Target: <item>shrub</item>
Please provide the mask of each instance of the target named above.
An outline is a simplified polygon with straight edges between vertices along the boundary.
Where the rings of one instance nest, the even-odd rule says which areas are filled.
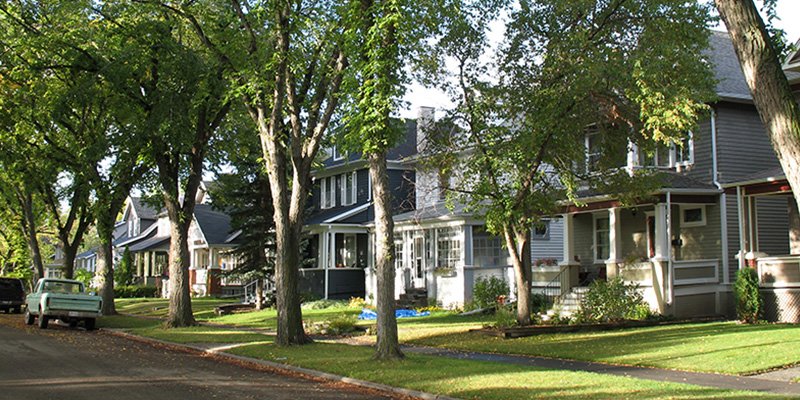
[[[91,286],[92,281],[94,274],[88,270],[82,269],[76,269],[74,272],[74,279],[83,283],[87,291],[89,291]]]
[[[495,305],[499,296],[507,296],[509,293],[509,286],[505,281],[499,278],[492,276],[493,277],[486,278],[482,277],[478,278],[473,287],[473,303],[476,308],[484,308]]]
[[[759,278],[757,272],[751,268],[746,268],[738,271],[734,286],[734,293],[737,317],[742,321],[748,323],[756,323],[762,315],[763,303],[759,291]]]
[[[505,306],[498,306],[498,307],[495,313],[495,322],[494,327],[501,329],[511,327],[517,324],[516,316],[514,311],[511,307]]]
[[[132,255],[128,248],[126,247],[123,253],[120,263],[115,267],[114,272],[114,280],[115,286],[123,286],[130,285],[133,281],[133,264]]]
[[[359,297],[351,297],[348,305],[349,307],[358,308],[363,308],[368,306],[367,302],[363,298]]]
[[[123,285],[119,286],[114,286],[114,294],[115,298],[128,298],[151,297],[157,297],[158,293],[158,289],[154,286],[134,285]]]
[[[597,280],[591,284],[582,301],[579,317],[581,321],[590,322],[616,322],[627,319],[641,319],[643,311],[646,307],[649,316],[649,309],[638,289],[638,285],[626,284],[619,276],[607,281]]]
[[[355,315],[339,314],[325,321],[317,323],[313,323],[306,327],[309,333],[325,335],[341,335],[357,331],[357,318]]]
[[[323,300],[318,300],[306,302],[302,303],[301,307],[302,309],[315,310],[333,308],[344,308],[348,307],[349,302],[344,300],[331,300],[321,299]]]
[[[530,310],[534,313],[546,312],[548,308],[552,305],[547,296],[541,293],[531,293],[530,300],[531,305]]]

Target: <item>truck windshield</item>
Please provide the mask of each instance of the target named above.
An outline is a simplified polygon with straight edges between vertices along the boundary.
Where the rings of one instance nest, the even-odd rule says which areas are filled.
[[[56,293],[74,294],[78,294],[83,292],[83,288],[81,284],[77,283],[54,281],[49,281],[44,283],[44,287],[42,289],[43,292]]]

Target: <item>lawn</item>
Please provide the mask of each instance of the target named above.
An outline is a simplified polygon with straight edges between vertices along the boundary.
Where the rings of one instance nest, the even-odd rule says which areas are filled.
[[[395,386],[464,398],[499,399],[535,399],[539,398],[578,399],[634,398],[641,399],[688,399],[692,398],[721,399],[777,398],[758,393],[733,391],[672,383],[666,383],[591,373],[547,370],[501,364],[443,358],[412,354],[401,362],[379,362],[371,360],[372,348],[322,343],[284,348],[273,346],[272,337],[215,327],[196,327],[165,330],[159,321],[124,316],[102,318],[101,326],[124,329],[135,334],[180,343],[202,344],[233,343],[246,343],[226,352],[283,363]]]
[[[428,318],[398,319],[400,339],[404,343],[453,349],[539,356],[694,371],[734,374],[747,374],[793,364],[800,363],[800,326],[785,324],[744,325],[731,322],[722,322],[674,325],[600,332],[548,334],[516,339],[504,339],[467,332],[494,320],[491,316],[462,317],[449,312],[435,312]],[[225,324],[274,329],[276,325],[276,311],[272,310],[219,316],[201,310],[210,303],[192,303],[199,320]],[[357,314],[359,310],[351,306],[317,310],[302,310],[306,321],[322,321],[342,313]],[[127,304],[119,310],[133,309],[143,311],[154,308],[140,303]],[[140,312],[144,315],[158,315],[157,312]],[[373,324],[364,320],[361,324]],[[145,304],[158,303],[151,300]]]

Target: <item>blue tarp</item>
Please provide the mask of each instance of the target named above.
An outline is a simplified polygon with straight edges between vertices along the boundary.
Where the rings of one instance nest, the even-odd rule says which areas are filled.
[[[423,317],[431,315],[429,311],[419,312],[415,310],[403,309],[397,309],[395,314],[397,318]],[[376,311],[364,308],[358,317],[359,320],[376,320],[377,318]]]

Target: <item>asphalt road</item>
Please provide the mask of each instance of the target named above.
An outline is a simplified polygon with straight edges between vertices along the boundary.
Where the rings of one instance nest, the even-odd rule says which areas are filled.
[[[77,399],[151,400],[216,399],[244,400],[249,399],[371,399],[392,397],[343,384],[310,380],[299,377],[260,371],[200,356],[155,347],[97,331],[92,332],[51,324],[51,328],[46,330],[25,326],[21,315],[0,314],[0,400]]]

